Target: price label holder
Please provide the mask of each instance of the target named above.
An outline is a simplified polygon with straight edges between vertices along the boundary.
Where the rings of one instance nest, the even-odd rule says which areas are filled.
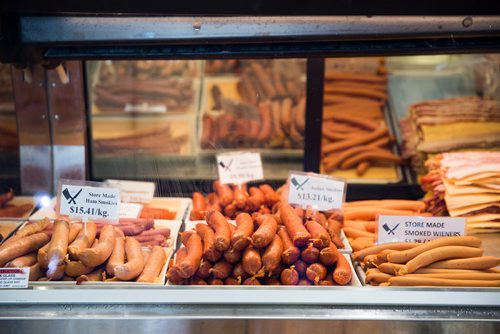
[[[145,182],[133,181],[117,180],[109,179],[104,182],[109,186],[120,189],[120,198],[122,202],[133,203],[148,203],[152,201],[154,197],[155,189],[155,182]]]
[[[59,180],[57,204],[57,213],[61,216],[67,216],[71,219],[80,219],[85,222],[89,219],[98,219],[111,224],[118,224],[119,212],[120,189],[107,186],[105,183],[87,181],[67,180]]]
[[[119,218],[138,218],[143,208],[143,204],[133,203],[129,203],[121,202],[119,205]]]
[[[432,217],[410,216],[397,216],[379,215],[378,218],[377,230],[378,242],[380,244],[392,242],[415,242],[424,243],[438,238],[450,236],[461,236],[465,235],[466,218],[457,217]]]
[[[30,267],[24,268],[0,268],[0,289],[15,289],[28,288]]]
[[[219,178],[221,184],[242,184],[251,181],[261,180],[264,178],[263,173],[262,162],[260,153],[254,152],[233,152],[220,154],[216,156]]]
[[[341,209],[345,200],[346,188],[346,183],[344,179],[331,177],[324,175],[306,172],[290,171],[287,182],[289,185],[288,200],[289,204],[303,208],[309,208],[316,211],[329,211],[337,209]]]

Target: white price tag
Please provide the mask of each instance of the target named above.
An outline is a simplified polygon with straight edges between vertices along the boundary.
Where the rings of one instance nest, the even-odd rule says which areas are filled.
[[[148,113],[146,112],[153,113],[166,113],[167,111],[167,106],[165,105],[155,104],[151,105],[147,103],[144,103],[140,104],[126,104],[123,111],[132,113],[134,112],[141,113],[141,112]]]
[[[98,187],[94,187],[81,185],[63,184],[60,186],[59,201],[59,214],[71,217],[85,219],[99,219],[114,220],[118,219],[120,190],[116,188]]]
[[[395,216],[379,215],[378,220],[378,244],[393,242],[418,242],[422,243],[442,237],[453,236],[460,236],[465,235],[466,218],[457,217],[431,217],[409,216]]]
[[[11,289],[28,288],[29,278],[30,267],[24,268],[0,268],[0,289]]]
[[[242,152],[235,152],[233,153],[218,154],[216,157],[220,183],[223,184],[233,183],[234,184],[242,184],[251,181],[260,180],[264,178],[263,173],[261,157],[260,153]]]
[[[289,193],[288,200],[290,204],[299,206],[303,208],[309,207],[315,210],[324,211],[328,211],[334,209],[341,209],[345,198],[346,185],[345,181],[322,175],[312,173],[294,172],[289,172]]]
[[[119,206],[119,218],[138,218],[142,210],[143,206],[142,204],[134,203],[120,203]]]
[[[155,183],[153,182],[126,181],[123,180],[111,180],[106,180],[106,182],[109,186],[119,188],[120,190],[121,201],[123,202],[144,203],[148,203],[152,201],[154,196],[155,188]]]

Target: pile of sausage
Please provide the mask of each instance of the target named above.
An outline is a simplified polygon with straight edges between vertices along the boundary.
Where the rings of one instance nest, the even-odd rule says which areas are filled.
[[[385,73],[367,73],[327,71],[325,75],[323,123],[322,164],[324,171],[329,173],[339,169],[355,169],[359,176],[364,175],[371,165],[382,163],[401,163],[400,157],[392,153],[389,146],[393,140],[385,124],[383,111],[383,107],[387,98],[386,87],[387,78]]]
[[[283,72],[278,70],[273,65],[255,61],[248,61],[244,66],[237,86],[242,103],[223,103],[222,92],[215,85],[212,94],[215,105],[210,107],[218,113],[205,112],[202,118],[202,130],[200,144],[202,148],[218,148],[222,147],[231,148],[253,147],[284,148],[302,148],[304,140],[306,107],[304,85],[300,80],[300,76],[287,77]]]
[[[333,217],[327,218],[321,212],[307,217],[304,211],[296,209],[285,203],[281,202],[274,206],[275,212],[271,214],[258,214],[253,217],[246,213],[241,213],[236,216],[236,226],[232,225],[219,211],[211,211],[207,214],[206,223],[197,223],[195,230],[181,233],[181,241],[184,246],[177,251],[174,263],[170,265],[167,275],[170,284],[205,285],[346,285],[351,281],[352,275],[350,263],[337,249],[343,247],[339,234],[341,226]]]
[[[123,232],[132,233],[138,232],[131,226],[114,227],[113,225],[104,225],[88,222],[85,227],[82,223],[70,223],[64,220],[58,220],[51,224],[47,218],[27,225],[0,246],[0,267],[30,267],[30,281],[75,281],[79,284],[84,281],[134,281],[146,283],[154,283],[160,280],[160,273],[166,262],[166,253],[163,247],[157,245],[144,249],[137,237],[128,236]]]
[[[269,185],[263,184],[258,187],[251,186],[248,190],[247,184],[233,186],[232,188],[226,184],[222,184],[218,181],[214,181],[213,186],[214,192],[210,193],[206,196],[198,192],[194,192],[192,198],[193,204],[190,216],[190,220],[205,220],[206,216],[209,211],[218,211],[222,213],[230,219],[234,219],[240,212],[253,213],[255,212],[263,214],[271,213],[272,207],[281,200],[280,195]]]
[[[4,193],[0,194],[0,218],[18,218],[22,217],[33,209],[34,206],[31,204],[13,205],[9,203],[14,197],[14,193],[12,189]]]
[[[369,200],[348,202],[344,203],[343,210],[343,229],[353,250],[357,251],[367,247],[373,246],[376,239],[377,217],[379,214],[384,215],[421,216],[432,216],[425,211],[426,206],[423,201],[413,200],[386,199],[384,200]]]
[[[394,242],[370,247],[353,253],[353,260],[360,262],[366,271],[366,284],[384,286],[450,286],[473,287],[500,287],[500,270],[495,268],[500,265],[500,258],[492,256],[483,256],[480,239],[472,236],[455,236],[436,239],[423,244]]]

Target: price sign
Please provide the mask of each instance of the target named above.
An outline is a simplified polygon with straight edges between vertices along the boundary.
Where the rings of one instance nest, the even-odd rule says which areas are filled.
[[[28,288],[29,276],[30,267],[24,268],[0,268],[0,289],[9,289]]]
[[[244,152],[236,152],[232,153],[218,154],[216,158],[219,176],[220,184],[229,184],[227,183],[240,184],[252,181],[264,179],[263,174],[262,163],[260,153]]]
[[[154,196],[155,188],[155,183],[151,182],[126,181],[122,180],[111,180],[111,179],[104,182],[111,187],[120,188],[120,196],[122,202],[143,203],[148,203],[152,201]]]
[[[465,235],[466,218],[457,217],[430,217],[408,216],[395,216],[379,215],[378,220],[378,243],[401,242],[418,242],[422,243],[442,237],[453,236],[460,236]]]
[[[296,205],[305,208],[309,207],[315,210],[324,211],[341,208],[345,198],[346,185],[345,181],[338,179],[318,174],[298,172],[290,172],[288,180],[289,184],[289,193],[288,200],[290,204]]]
[[[84,220],[89,219],[94,219],[117,220],[118,218],[120,194],[120,190],[116,188],[110,188],[102,186],[87,186],[85,182],[70,181],[70,184],[63,182],[60,184],[58,196],[58,203],[59,215],[66,215],[70,217],[79,218]],[[98,185],[100,183],[92,182],[93,185]],[[82,183],[77,185],[72,183]],[[102,182],[100,185],[104,185]]]

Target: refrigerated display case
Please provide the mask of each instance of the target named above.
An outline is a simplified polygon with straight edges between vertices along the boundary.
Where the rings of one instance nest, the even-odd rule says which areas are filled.
[[[299,17],[217,18],[97,16],[45,17],[21,16],[19,20],[20,38],[15,46],[17,51],[46,60],[80,64],[70,73],[83,73],[83,65],[77,60],[160,59],[181,59],[247,57],[307,57],[305,73],[306,103],[304,147],[300,154],[290,154],[291,165],[301,159],[303,170],[320,171],[325,63],[321,57],[330,56],[471,53],[497,52],[500,47],[498,17],[465,17],[379,18]],[[74,324],[118,330],[123,328],[123,317],[130,317],[153,332],[162,330],[167,326],[188,332],[202,330],[207,332],[239,329],[254,332],[281,330],[291,332],[314,328],[318,331],[335,327],[347,331],[390,331],[407,330],[424,331],[477,330],[485,333],[498,331],[499,307],[499,292],[493,288],[305,287],[203,287],[181,286],[155,287],[61,287],[40,286],[24,290],[1,290],[0,313],[4,319],[45,319],[47,323],[5,322],[10,331],[25,330],[33,326],[47,326],[58,330]],[[127,160],[105,160],[105,153],[96,149],[99,138],[106,139],[110,129],[122,134],[129,134],[145,122],[145,131],[150,132],[169,116],[138,112],[119,111],[120,115],[109,115],[100,109],[93,112],[93,82],[87,73],[87,116],[79,118],[86,131],[75,131],[87,139],[76,143],[44,143],[62,150],[69,149],[77,156],[74,172],[96,179],[122,174],[126,178],[156,179],[159,174],[155,160],[149,160],[136,152],[124,159],[139,161],[134,168],[125,168]],[[350,199],[392,197],[415,198],[421,195],[413,173],[408,170],[393,184],[362,183],[350,185]],[[207,173],[193,176],[199,168],[191,170],[194,162],[179,158],[177,164],[171,163],[172,168],[187,170],[184,175],[168,174],[173,180],[158,180],[158,193],[163,196],[181,193],[190,194],[194,189],[206,191]],[[49,178],[40,188],[53,193],[57,177],[69,175],[60,170],[55,160],[63,158],[61,154],[49,153],[50,167],[44,166],[37,175],[45,175]],[[64,107],[55,113],[51,103],[43,114],[50,116],[50,124],[67,121]],[[21,189],[30,192],[23,174],[25,166],[40,165],[47,155],[30,163],[21,155]],[[56,90],[59,84],[54,71],[49,69],[47,73],[54,76],[44,82]],[[41,147],[34,148],[22,138],[20,145],[38,152]],[[73,319],[74,323],[51,322],[56,319]],[[14,53],[6,52],[6,59],[13,62]],[[193,119],[202,117],[203,110],[198,109]],[[384,118],[388,125],[394,126],[394,119]],[[285,179],[276,173],[276,181],[280,183]],[[79,152],[83,149],[86,153],[83,160]],[[231,67],[229,71],[238,71],[241,67]],[[470,322],[456,324],[457,319]],[[81,98],[81,90],[73,93]],[[208,175],[216,175],[211,168]],[[79,320],[82,316],[93,319]],[[21,71],[13,71],[20,77]]]

